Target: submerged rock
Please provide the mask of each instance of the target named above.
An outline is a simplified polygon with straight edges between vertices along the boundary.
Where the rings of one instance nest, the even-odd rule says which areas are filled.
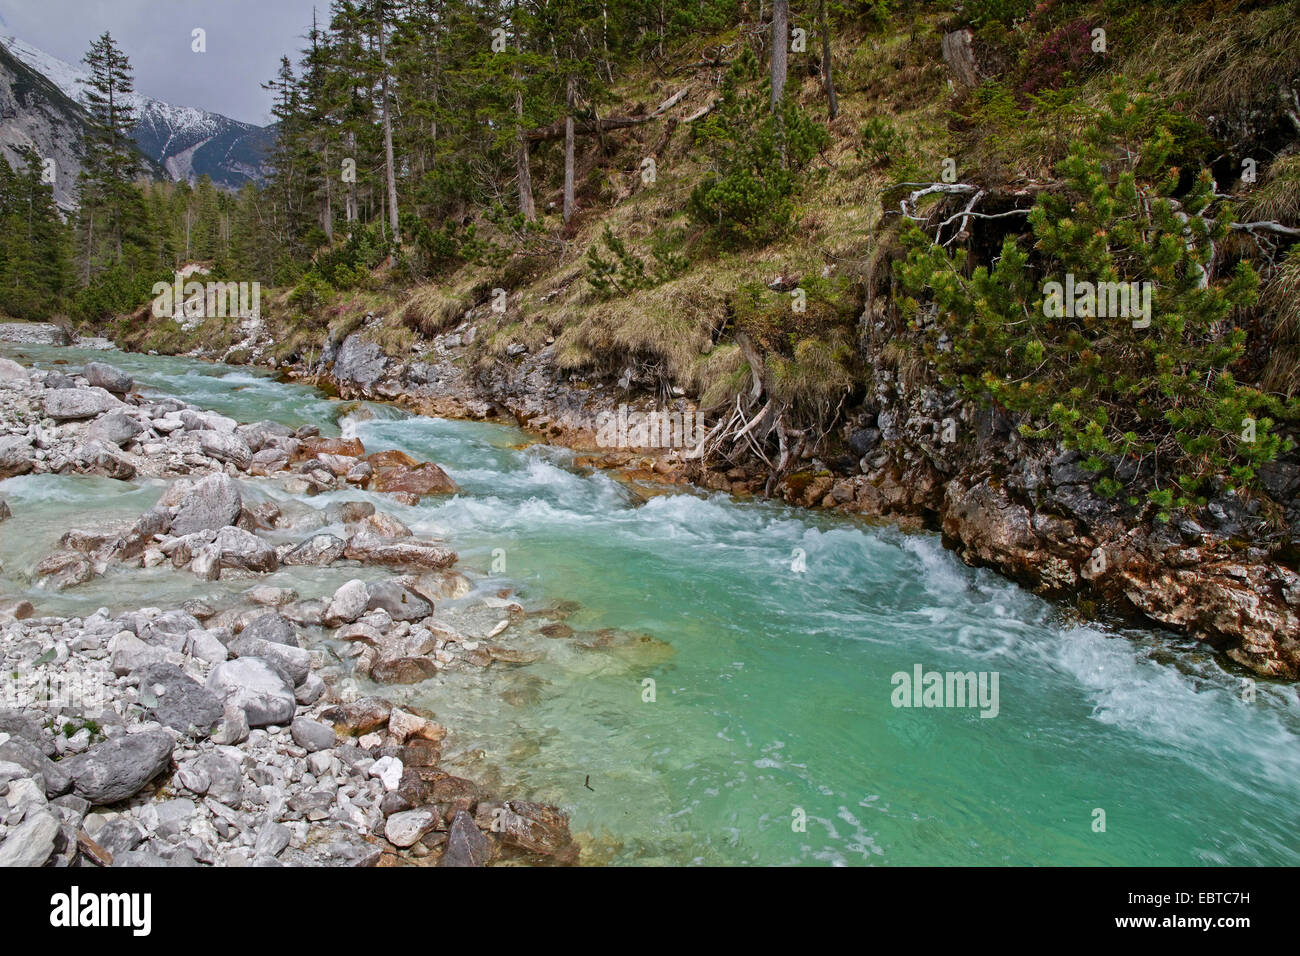
[[[495,815],[494,831],[501,834],[505,843],[533,853],[554,857],[560,862],[575,862],[578,855],[578,848],[573,844],[569,829],[568,815],[555,806],[525,801],[506,801],[502,808],[502,812]]]
[[[384,728],[388,723],[393,709],[390,701],[377,697],[365,697],[348,703],[332,707],[321,713],[321,719],[330,721],[339,735],[360,736]]]
[[[35,573],[46,584],[58,590],[64,590],[89,581],[94,577],[94,566],[85,554],[70,550],[60,550],[47,557],[36,566]]]

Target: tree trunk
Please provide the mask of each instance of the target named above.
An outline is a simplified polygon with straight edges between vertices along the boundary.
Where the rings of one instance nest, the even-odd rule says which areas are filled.
[[[827,0],[819,0],[818,8],[819,30],[821,34],[822,56],[822,71],[823,83],[828,103],[828,118],[833,121],[838,114],[838,103],[834,86],[830,45],[830,34],[827,13]]]
[[[979,84],[979,74],[972,47],[973,35],[968,28],[947,33],[943,38],[941,45],[943,58],[953,73],[958,83],[965,87],[973,87]]]
[[[389,102],[389,86],[388,65],[386,61],[383,12],[383,5],[380,1],[377,28],[381,73],[382,117],[384,134],[388,213],[393,241],[397,242],[399,237],[398,226],[398,209],[392,129]]]
[[[515,108],[517,120],[517,156],[516,160],[520,211],[529,222],[536,220],[536,212],[531,181],[527,135],[523,125],[523,99],[522,90],[516,90],[515,99]]]
[[[355,132],[349,131],[347,135],[350,154],[354,165],[347,192],[345,217],[349,227],[349,237],[351,233],[351,225],[358,217],[358,205],[356,171],[356,147]]]
[[[323,214],[323,226],[328,242],[332,244],[333,236],[332,189],[329,153],[329,146],[327,141],[323,146],[323,167],[325,190],[325,200]]]
[[[576,98],[576,80],[571,74],[567,82],[566,96],[567,108],[565,124],[565,152],[563,206],[563,220],[567,224],[575,211],[574,189],[575,185],[575,137],[573,112]]]
[[[789,0],[775,0],[773,11],[771,43],[771,103],[775,111],[783,96],[787,77],[789,38]]]

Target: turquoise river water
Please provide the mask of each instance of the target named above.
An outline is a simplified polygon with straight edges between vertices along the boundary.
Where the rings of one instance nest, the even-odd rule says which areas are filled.
[[[967,568],[930,534],[914,534],[772,504],[683,491],[641,499],[605,474],[574,469],[567,451],[535,444],[504,426],[424,418],[372,405],[373,418],[345,414],[340,425],[372,451],[392,447],[444,465],[463,493],[409,507],[382,504],[418,531],[446,536],[483,593],[513,586],[526,606],[576,601],[569,624],[579,630],[620,627],[660,639],[647,650],[585,651],[562,641],[533,665],[440,677],[407,691],[453,729],[452,741],[512,790],[568,809],[588,862],[632,864],[901,865],[917,864],[1186,865],[1300,863],[1300,705],[1292,685],[1260,683],[1254,700],[1243,700],[1242,679],[1192,643],[1161,632],[1077,624],[1056,607],[991,573]],[[139,514],[162,492],[160,483],[30,475],[0,483],[16,517],[0,525],[0,600],[29,593],[60,612],[84,613],[102,603],[116,610],[194,594],[193,577],[170,569],[124,572],[59,596],[35,594],[25,573],[68,527]],[[338,433],[343,405],[306,386],[281,383],[268,374],[173,358],[4,346],[5,354],[38,365],[102,358],[129,370],[141,385],[247,421],[269,418]],[[892,676],[922,670],[997,673],[997,715],[983,719],[977,707],[896,708]],[[353,574],[346,569],[285,569],[270,581],[324,594]],[[312,507],[363,493],[341,492],[308,500]]]

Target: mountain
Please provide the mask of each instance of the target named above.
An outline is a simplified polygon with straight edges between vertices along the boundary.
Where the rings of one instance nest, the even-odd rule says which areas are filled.
[[[14,169],[22,169],[28,154],[33,151],[42,158],[55,160],[53,190],[56,204],[66,212],[76,206],[75,186],[84,154],[83,143],[88,120],[85,110],[66,95],[46,77],[14,57],[0,44],[0,153]]]
[[[169,179],[194,181],[206,173],[218,187],[234,190],[250,181],[262,183],[269,171],[266,159],[275,129],[241,122],[220,114],[193,107],[177,106],[135,92],[129,99],[137,118],[133,136],[142,154],[159,165]],[[67,63],[13,36],[0,36],[0,47],[6,48],[15,60],[44,78],[67,100],[80,104],[90,76],[84,67]]]

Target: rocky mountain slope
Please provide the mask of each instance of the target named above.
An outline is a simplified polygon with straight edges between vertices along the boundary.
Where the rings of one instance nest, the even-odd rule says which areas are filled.
[[[4,46],[0,44],[0,153],[13,168],[21,168],[25,163],[27,154],[33,151],[43,158],[53,158],[57,164],[53,186],[55,202],[66,211],[75,205],[75,185],[82,158],[82,136],[87,118],[84,110],[44,76],[11,55]]]
[[[273,131],[194,107],[177,106],[137,93],[130,97],[137,116],[134,138],[142,153],[159,167],[160,174],[177,181],[192,181],[206,174],[220,187],[236,189],[248,181],[261,182],[267,173],[265,154],[273,139]],[[61,60],[13,36],[0,36],[0,47],[5,51],[6,73],[29,72],[40,78],[22,80],[22,86],[47,87],[46,96],[55,93],[62,97],[63,121],[76,130],[65,139],[79,141],[84,118],[68,112],[68,103],[77,108],[87,84],[88,75],[84,68]],[[74,182],[80,167],[76,161],[69,183]],[[19,131],[36,121],[28,120],[17,124]],[[72,163],[76,156],[63,157]]]

